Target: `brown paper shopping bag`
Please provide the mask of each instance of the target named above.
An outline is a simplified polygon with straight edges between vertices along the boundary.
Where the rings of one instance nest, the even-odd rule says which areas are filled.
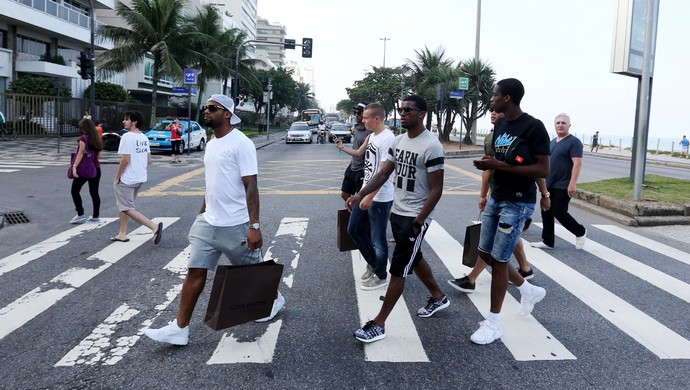
[[[254,264],[233,266],[229,265],[221,265],[217,266],[205,319],[205,323],[214,330],[219,330],[269,316],[277,293],[283,269],[283,265],[271,260]]]
[[[479,243],[481,228],[481,223],[477,223],[466,227],[466,231],[465,235],[462,259],[463,264],[469,267],[474,267],[479,253],[478,247]]]
[[[347,229],[349,221],[350,215],[350,211],[345,209],[341,210],[338,210],[337,219],[337,244],[338,248],[341,252],[346,251],[354,250],[359,249],[357,245],[352,239],[349,235]]]

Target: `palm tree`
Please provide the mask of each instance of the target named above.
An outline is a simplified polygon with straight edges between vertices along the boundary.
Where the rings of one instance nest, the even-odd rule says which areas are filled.
[[[254,71],[257,65],[265,63],[261,60],[257,59],[253,59],[249,57],[248,48],[244,43],[248,38],[246,32],[237,28],[224,31],[219,40],[218,54],[225,59],[221,75],[224,82],[223,91],[227,90],[228,79],[232,79],[234,76],[236,60],[236,55],[239,54],[239,67],[240,81],[244,83],[254,83],[258,82],[254,76]]]
[[[309,84],[300,82],[296,82],[295,93],[295,102],[294,109],[299,112],[305,109],[312,108],[316,106],[315,101],[315,97],[313,93]]]
[[[464,112],[462,115],[462,120],[466,130],[466,134],[463,140],[464,144],[472,144],[471,130],[476,120],[480,117],[484,116],[491,106],[491,98],[495,81],[495,73],[492,67],[488,64],[476,59],[473,59],[459,63],[457,69],[462,77],[469,77],[469,89],[465,91],[463,100],[464,108]]]
[[[418,94],[425,97],[429,106],[429,113],[435,113],[439,117],[438,104],[436,97],[436,86],[439,84],[445,84],[454,61],[449,58],[445,58],[445,49],[439,48],[432,52],[426,47],[421,51],[415,50],[416,58],[413,60],[407,59],[407,65],[411,70],[414,85],[412,89]],[[431,128],[432,115],[427,115],[427,128]]]
[[[116,14],[124,20],[128,27],[102,26],[98,29],[98,33],[101,37],[112,40],[116,47],[101,54],[98,59],[100,65],[98,71],[105,75],[128,70],[140,64],[148,54],[153,57],[151,125],[156,117],[156,103],[159,81],[162,73],[175,78],[182,78],[182,69],[179,60],[187,57],[186,52],[192,50],[189,44],[191,37],[187,36],[182,28],[184,21],[182,10],[183,6],[182,0],[132,0],[132,8],[125,5],[120,1],[116,1]]]

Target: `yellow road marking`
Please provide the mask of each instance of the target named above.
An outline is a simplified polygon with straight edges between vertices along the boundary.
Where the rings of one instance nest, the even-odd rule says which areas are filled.
[[[175,194],[172,192],[166,192],[167,189],[176,185],[181,185],[181,183],[189,179],[204,173],[205,168],[200,168],[195,170],[175,177],[171,179],[165,181],[139,194],[139,196],[151,196],[168,195]],[[197,195],[197,192],[192,192],[193,194]]]
[[[465,170],[448,164],[444,164],[444,168],[447,168],[462,174],[466,176],[471,177],[475,179],[479,180],[483,179],[481,175],[475,174]]]

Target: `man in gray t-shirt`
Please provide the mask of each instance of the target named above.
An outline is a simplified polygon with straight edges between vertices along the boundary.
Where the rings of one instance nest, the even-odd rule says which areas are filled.
[[[419,309],[417,315],[426,318],[449,306],[449,300],[440,289],[433,275],[430,267],[423,257],[420,248],[425,233],[431,221],[430,217],[442,194],[444,153],[443,148],[436,136],[430,133],[423,125],[428,103],[420,96],[412,95],[405,98],[399,110],[402,127],[407,128],[407,133],[400,135],[394,140],[386,158],[382,163],[379,170],[359,192],[348,199],[346,206],[350,209],[365,196],[381,187],[395,170],[394,189],[394,199],[390,218],[392,231],[396,242],[389,272],[391,276],[382,307],[376,317],[354,332],[355,338],[366,343],[376,341],[385,337],[385,322],[403,292],[406,276],[414,272],[428,289],[431,296],[424,307]]]
[[[341,187],[341,196],[346,202],[348,198],[356,193],[363,186],[364,170],[364,155],[359,156],[352,156],[350,165],[346,169]],[[363,112],[368,103],[360,102],[353,109],[353,113],[356,119],[356,123],[354,126],[354,131],[352,139],[352,149],[357,150],[364,144],[367,138],[373,131],[367,130],[362,121],[363,117]]]

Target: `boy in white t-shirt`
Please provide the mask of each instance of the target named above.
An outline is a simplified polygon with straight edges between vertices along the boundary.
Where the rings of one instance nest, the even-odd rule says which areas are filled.
[[[114,181],[114,188],[116,201],[119,211],[119,230],[117,235],[111,238],[111,241],[128,242],[127,231],[128,219],[131,218],[135,221],[148,227],[153,233],[153,244],[157,246],[162,237],[163,223],[156,224],[141,213],[136,210],[134,202],[141,187],[147,180],[147,166],[152,162],[148,138],[141,132],[139,128],[143,122],[143,115],[139,112],[127,112],[123,121],[123,127],[129,131],[121,137],[118,152],[121,158]]]
[[[363,198],[361,202],[353,206],[348,226],[348,233],[359,248],[360,253],[367,263],[367,269],[361,278],[361,289],[366,290],[372,290],[385,287],[387,283],[388,245],[386,238],[386,231],[387,223],[394,196],[393,180],[392,175],[381,187]],[[362,120],[367,129],[373,131],[361,147],[357,150],[346,148],[337,139],[336,146],[351,156],[365,155],[363,184],[366,185],[379,170],[380,166],[392,144],[395,137],[391,130],[385,127],[385,108],[376,102],[365,106]]]

